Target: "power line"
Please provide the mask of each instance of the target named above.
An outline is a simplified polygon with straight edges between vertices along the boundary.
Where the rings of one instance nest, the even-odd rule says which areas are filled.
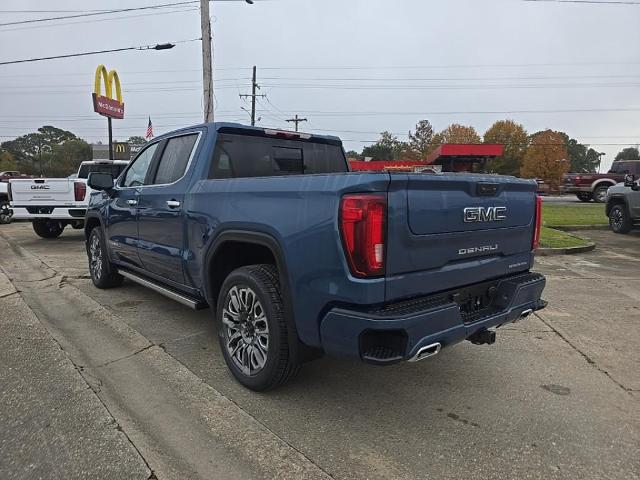
[[[126,47],[115,49],[111,49],[96,51],[78,53],[45,57],[15,60],[0,62],[0,66],[4,65],[33,62],[56,59],[84,56],[123,51],[132,50],[164,50],[173,48],[176,43],[183,43],[197,41],[201,39],[193,39],[191,40],[179,41],[179,42],[133,47]]]
[[[38,23],[43,22],[86,17],[100,15],[145,10],[171,7],[187,5],[199,3],[195,1],[183,1],[177,2],[139,7],[132,7],[128,8],[88,12],[77,14],[42,18],[0,23],[0,27],[25,24]]]
[[[86,20],[82,20],[67,22],[63,22],[51,24],[41,24],[26,26],[20,26],[12,28],[0,28],[0,33],[10,32],[23,30],[38,29],[62,26],[67,25],[76,25],[86,23],[90,23],[111,21],[115,20],[154,16],[197,11],[198,7],[176,7],[175,9],[166,11],[152,12],[140,14],[126,15],[104,18],[97,18]]]
[[[614,0],[610,1],[600,0],[521,0],[527,2],[536,2],[559,3],[587,4],[605,4],[628,5],[640,5],[640,2],[634,1],[626,1]]]
[[[404,91],[409,90],[480,90],[503,89],[525,89],[578,88],[607,88],[636,87],[640,86],[639,82],[617,83],[573,83],[551,84],[504,84],[482,85],[478,84],[468,85],[361,85],[331,84],[307,84],[281,83],[263,84],[267,88],[305,89],[350,90],[400,90]]]

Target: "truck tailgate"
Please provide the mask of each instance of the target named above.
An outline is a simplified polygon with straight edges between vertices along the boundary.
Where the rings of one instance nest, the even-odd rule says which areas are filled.
[[[535,227],[536,185],[533,181],[498,176],[463,174],[432,175],[428,174],[392,174],[388,198],[389,210],[386,271],[388,279],[387,288],[388,299],[415,295],[453,288],[529,269],[532,257],[532,241]]]
[[[11,180],[12,205],[17,207],[46,205],[49,206],[62,206],[73,205],[75,202],[73,180],[64,178],[54,179],[45,179]]]

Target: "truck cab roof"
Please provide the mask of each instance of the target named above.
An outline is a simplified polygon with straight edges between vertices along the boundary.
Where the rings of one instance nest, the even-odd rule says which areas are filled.
[[[194,125],[169,132],[157,137],[156,140],[161,140],[166,137],[172,136],[178,133],[204,128],[218,132],[260,136],[270,136],[287,138],[312,141],[337,145],[342,145],[342,141],[339,137],[330,135],[321,135],[313,133],[299,132],[263,127],[250,126],[244,124],[229,122],[215,122],[211,123],[203,123]]]

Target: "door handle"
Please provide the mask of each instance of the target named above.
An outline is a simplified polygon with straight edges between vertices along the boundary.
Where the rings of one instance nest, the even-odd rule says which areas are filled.
[[[169,200],[165,202],[169,208],[176,208],[180,207],[181,203],[179,201],[173,200]]]
[[[131,206],[136,206],[138,203],[138,201],[134,199],[129,199],[128,201],[127,199],[127,204]]]

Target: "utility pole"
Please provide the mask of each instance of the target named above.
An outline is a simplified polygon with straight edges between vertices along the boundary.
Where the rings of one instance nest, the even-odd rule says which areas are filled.
[[[299,118],[297,114],[296,113],[295,118],[286,120],[287,122],[291,122],[295,123],[295,131],[298,132],[298,124],[301,122],[306,122],[309,120],[306,118]]]
[[[212,63],[213,61],[212,53],[211,30],[209,6],[209,0],[200,0],[201,25],[202,45],[203,79],[204,116],[204,122],[208,123],[214,121],[213,88]]]
[[[255,127],[255,122],[256,114],[255,116],[256,108],[256,97],[267,97],[263,94],[259,94],[255,93],[261,88],[257,83],[257,70],[256,66],[253,66],[252,85],[252,94],[239,94],[240,98],[244,98],[251,97],[252,101],[251,110],[251,125]]]

